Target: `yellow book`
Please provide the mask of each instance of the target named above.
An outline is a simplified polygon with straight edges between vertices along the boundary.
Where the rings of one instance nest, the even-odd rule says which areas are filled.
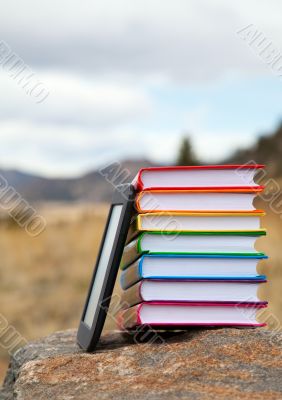
[[[250,212],[181,212],[176,213],[168,212],[153,213],[139,214],[131,229],[141,232],[150,231],[190,232],[205,231],[219,231],[226,232],[231,230],[240,232],[254,230],[259,231],[261,228],[260,218],[265,215],[264,211],[257,210]]]

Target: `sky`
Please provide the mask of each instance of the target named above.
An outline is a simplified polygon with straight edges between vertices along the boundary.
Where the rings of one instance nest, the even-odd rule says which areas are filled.
[[[185,135],[190,136],[196,156],[203,162],[215,163],[227,157],[236,149],[251,146],[259,135],[272,133],[282,119],[282,80],[239,32],[251,24],[282,54],[282,4],[280,0],[257,1],[195,0],[115,0],[85,1],[67,0],[42,2],[34,1],[0,0],[0,168],[14,168],[46,176],[76,176],[110,162],[123,159],[144,158],[163,164],[171,164],[175,161],[181,138]],[[20,59],[47,97],[39,102],[40,97],[25,93],[28,89],[11,76],[12,72],[1,58],[1,41],[6,45],[16,61]]]

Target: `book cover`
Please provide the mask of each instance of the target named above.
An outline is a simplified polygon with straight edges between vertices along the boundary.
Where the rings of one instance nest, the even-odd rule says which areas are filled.
[[[244,256],[255,255],[259,256],[265,254],[260,252],[228,252],[220,251],[216,252],[198,251],[182,251],[184,252],[170,250],[166,251],[149,251],[143,248],[142,241],[145,235],[149,235],[170,236],[174,239],[174,237],[183,235],[200,236],[220,236],[249,236],[258,237],[266,234],[265,230],[258,230],[256,231],[230,231],[222,232],[212,231],[184,232],[179,232],[177,233],[168,231],[164,232],[160,231],[144,232],[138,235],[137,238],[132,241],[125,246],[121,262],[120,268],[124,269],[143,254],[165,254],[167,253],[172,254],[187,255],[191,254],[208,255],[220,255],[224,254]]]
[[[135,208],[139,214],[148,213],[171,212],[171,213],[200,212],[220,213],[225,212],[241,213],[248,213],[255,210],[253,206],[253,201],[256,195],[262,191],[263,187],[260,186],[251,188],[250,187],[238,189],[234,188],[198,188],[189,189],[185,188],[153,189],[145,189],[137,194],[135,201]],[[257,211],[263,212],[261,209]]]
[[[196,303],[179,303],[177,304],[169,302],[162,303],[158,302],[142,302],[142,303],[119,312],[118,317],[118,324],[119,328],[124,330],[129,329],[133,329],[138,326],[142,325],[146,325],[155,329],[169,328],[186,328],[189,326],[225,326],[248,327],[262,327],[267,325],[257,321],[257,311],[266,307],[268,303],[264,302],[254,304],[250,302],[242,304],[222,303],[213,302],[209,303],[198,302]],[[181,314],[181,309],[184,310],[184,317],[181,322],[172,317],[178,310]],[[155,309],[156,314],[146,318],[143,313],[143,309]],[[199,314],[204,311],[211,318],[201,318]],[[188,320],[188,316],[185,317],[185,311],[191,310],[192,312]],[[222,317],[219,321],[218,311],[222,312]],[[165,314],[166,318],[161,318],[160,314]],[[227,313],[229,317],[225,318]],[[218,316],[213,316],[214,313]],[[233,314],[231,319],[230,314]]]
[[[127,308],[143,302],[165,302],[170,301],[176,304],[180,302],[185,303],[205,302],[232,303],[234,304],[251,302],[256,304],[261,302],[257,296],[257,291],[258,285],[266,282],[266,278],[262,279],[228,280],[214,280],[206,279],[180,280],[176,279],[172,280],[157,280],[144,279],[127,289],[122,293],[121,302],[123,308]],[[222,289],[225,289],[224,294]]]
[[[138,214],[131,224],[130,231],[135,233],[137,236],[136,232],[153,231],[172,231],[176,232],[183,231],[199,231],[209,229],[211,225],[214,231],[223,231],[236,230],[241,231],[253,229],[260,229],[260,218],[265,216],[265,212],[261,210],[256,210],[248,212],[180,212],[176,213],[167,211],[159,212]]]
[[[123,290],[127,289],[143,279],[170,280],[177,280],[181,279],[186,280],[197,280],[201,279],[206,280],[246,280],[265,281],[267,276],[257,274],[256,269],[257,263],[263,259],[267,259],[267,256],[240,256],[220,255],[216,256],[194,255],[174,255],[170,254],[152,255],[147,254],[142,256],[127,268],[121,272],[120,283]],[[190,266],[195,264],[194,271],[198,272],[191,274],[191,267],[187,266],[190,271],[190,275],[187,273],[184,274],[176,273],[179,260],[182,264],[181,272],[187,270],[187,268],[183,268],[183,262],[187,262]],[[153,272],[145,274],[144,265],[153,261],[153,267],[150,271],[155,271],[154,264],[157,260],[162,267],[157,269],[159,273]],[[235,263],[243,263],[240,272],[229,274],[230,266]],[[202,271],[199,266],[199,260],[203,266],[211,262],[211,267],[205,269],[210,272],[202,275],[197,271]],[[249,273],[247,268],[250,263],[252,264],[251,273]],[[225,267],[220,269],[221,273],[219,275],[218,271],[221,265]]]
[[[156,184],[146,184],[144,177],[145,176],[151,173],[157,174],[158,177],[165,173],[170,172],[181,172],[185,171],[197,173],[201,172],[210,171],[240,171],[233,187],[239,189],[245,188],[247,186],[256,188],[260,187],[263,188],[262,186],[256,185],[253,181],[253,179],[249,179],[244,176],[240,180],[240,173],[242,176],[244,171],[255,171],[259,169],[264,168],[264,165],[260,164],[254,165],[222,165],[200,166],[174,166],[160,167],[144,168],[140,169],[133,181],[133,183],[137,191],[141,191],[145,189],[152,189],[157,188],[161,186],[163,189],[170,190],[173,185],[169,184],[165,185],[160,185],[160,180],[156,177]],[[191,189],[195,188],[195,185],[191,185],[191,187],[188,183],[185,187],[187,189]],[[183,184],[178,186],[174,186],[174,189],[179,189],[183,188]],[[210,187],[199,183],[198,187],[199,185],[204,189]],[[213,187],[216,188],[222,188],[222,185],[214,184]],[[217,182],[220,180],[218,178],[214,180]],[[229,183],[230,179],[227,180]]]

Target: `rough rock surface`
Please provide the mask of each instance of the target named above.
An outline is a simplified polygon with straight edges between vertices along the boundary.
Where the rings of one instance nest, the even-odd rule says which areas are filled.
[[[0,395],[0,399],[35,400],[61,400],[116,399],[129,400],[218,399],[282,399],[282,365],[281,352],[282,334],[275,334],[263,329],[195,329],[184,333],[172,334],[157,340],[151,339],[151,343],[136,344],[132,337],[116,333],[103,337],[95,354],[84,354],[75,344],[76,331],[59,332],[37,342],[29,344],[20,350],[12,360]]]

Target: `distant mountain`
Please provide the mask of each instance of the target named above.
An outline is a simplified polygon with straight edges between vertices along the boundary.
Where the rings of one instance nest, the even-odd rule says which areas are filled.
[[[126,160],[120,163],[114,163],[106,170],[102,170],[102,174],[98,169],[77,178],[65,179],[56,179],[46,178],[14,170],[8,170],[0,169],[0,173],[8,180],[9,184],[15,188],[24,198],[30,202],[54,201],[81,202],[91,201],[96,202],[109,202],[111,198],[114,184],[126,182],[130,182],[141,167],[155,166],[155,164],[147,160]],[[282,122],[272,134],[260,136],[255,145],[247,149],[239,149],[229,158],[221,162],[226,164],[235,163],[243,164],[250,161],[266,164],[267,168],[268,176],[275,177],[282,177]],[[112,183],[107,180],[106,176],[112,179]]]
[[[249,161],[256,161],[254,162],[265,164],[267,169],[268,175],[274,177],[282,177],[282,122],[278,127],[272,134],[264,135],[259,138],[254,146],[248,149],[242,150],[237,150],[229,159],[225,160],[225,163],[245,163]]]
[[[63,179],[56,179],[46,178],[14,170],[8,170],[0,169],[0,174],[6,178],[9,184],[17,190],[25,199],[31,203],[44,201],[78,201],[109,202],[112,195],[114,185],[126,182],[130,182],[134,177],[140,168],[156,165],[148,160],[125,160],[119,164],[115,163],[111,164],[108,168],[103,168],[101,173],[98,169],[77,178]]]

